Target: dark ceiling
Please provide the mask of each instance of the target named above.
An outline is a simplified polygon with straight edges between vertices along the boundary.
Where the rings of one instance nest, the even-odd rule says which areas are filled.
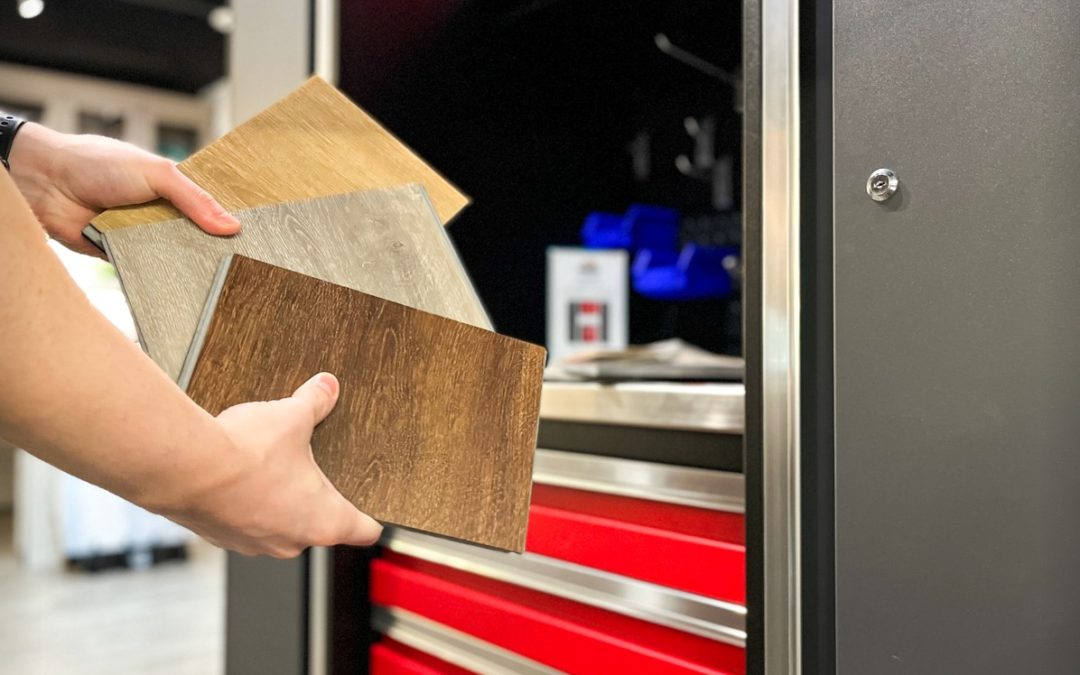
[[[210,27],[206,17],[213,8],[227,3],[221,0],[45,0],[45,10],[35,19],[22,19],[17,12],[18,0],[0,0],[0,61],[4,61],[102,77],[186,92],[193,92],[221,77],[225,70],[225,37]]]

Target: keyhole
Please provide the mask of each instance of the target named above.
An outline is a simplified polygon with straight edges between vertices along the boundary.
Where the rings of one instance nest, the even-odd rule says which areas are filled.
[[[890,169],[879,169],[870,175],[866,183],[866,192],[873,200],[879,202],[887,200],[897,192],[899,185],[895,174]]]

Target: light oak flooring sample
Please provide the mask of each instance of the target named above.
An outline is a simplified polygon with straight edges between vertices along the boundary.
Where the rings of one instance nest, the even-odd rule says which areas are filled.
[[[469,199],[376,121],[323,79],[313,77],[292,93],[179,164],[179,169],[215,197],[227,210],[232,210],[352,191],[373,189],[416,183],[426,188],[441,222],[446,223],[468,204]],[[175,219],[182,215],[168,203],[160,200],[149,204],[110,209],[92,221],[98,231]],[[93,231],[87,234],[96,241]]]
[[[106,231],[103,240],[129,303],[143,349],[173,378],[177,378],[219,263],[228,253],[238,253],[480,327],[490,328],[489,321],[447,235],[419,186],[405,186],[260,207],[234,213],[244,224],[239,234],[229,238],[206,235],[186,219]]]
[[[205,310],[202,333],[192,346],[189,395],[212,414],[244,401],[284,398],[315,373],[325,370],[336,374],[342,386],[336,407],[317,429],[311,443],[316,461],[337,489],[357,507],[381,521],[506,550],[524,551],[545,351],[541,347],[248,258],[234,255],[223,264]]]

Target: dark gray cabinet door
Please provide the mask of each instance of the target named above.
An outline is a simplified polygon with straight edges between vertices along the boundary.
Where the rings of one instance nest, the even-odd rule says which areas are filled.
[[[1080,2],[1073,0],[835,1],[835,303],[837,653],[839,673],[1080,673]],[[868,176],[881,166],[896,171],[901,192],[888,202],[874,203],[864,191]]]

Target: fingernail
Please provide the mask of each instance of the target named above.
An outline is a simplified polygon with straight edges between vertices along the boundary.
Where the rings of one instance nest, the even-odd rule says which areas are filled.
[[[222,217],[223,222],[227,225],[237,227],[241,227],[241,222],[235,217],[228,213],[224,213]]]
[[[328,373],[321,373],[315,376],[316,382],[325,392],[331,396],[337,396],[339,388],[339,384],[336,378],[332,375]]]

